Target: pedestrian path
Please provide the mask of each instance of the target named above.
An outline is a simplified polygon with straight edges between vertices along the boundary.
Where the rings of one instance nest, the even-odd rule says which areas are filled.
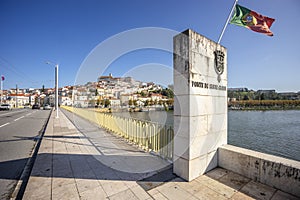
[[[172,167],[170,163],[154,155],[143,151],[119,138],[92,124],[67,112],[59,111],[59,118],[55,118],[54,111],[52,114],[45,133],[33,168],[24,194],[23,199],[136,199],[144,200],[153,199],[297,199],[297,198],[270,187],[263,185],[241,176],[220,168],[218,168],[190,182],[186,182],[171,173]],[[74,124],[68,119],[71,118]]]

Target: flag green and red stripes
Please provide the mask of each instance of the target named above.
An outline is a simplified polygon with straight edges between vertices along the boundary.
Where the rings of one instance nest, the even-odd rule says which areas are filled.
[[[275,20],[275,19],[264,16],[246,8],[236,4],[235,8],[235,12],[231,19],[230,23],[233,24],[247,28],[253,31],[265,34],[269,36],[273,36],[273,34],[270,28]]]

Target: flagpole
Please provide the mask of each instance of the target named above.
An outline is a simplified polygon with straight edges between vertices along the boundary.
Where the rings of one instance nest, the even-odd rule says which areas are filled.
[[[3,81],[1,76],[1,103],[2,105],[3,92]]]
[[[239,0],[235,0],[234,4],[233,5],[229,15],[225,24],[222,31],[221,36],[220,34],[218,41],[218,43],[219,45],[222,38],[226,28],[228,24],[231,17],[233,11],[238,1]]]

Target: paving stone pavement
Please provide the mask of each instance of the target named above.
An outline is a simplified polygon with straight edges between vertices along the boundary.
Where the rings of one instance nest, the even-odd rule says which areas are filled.
[[[191,182],[187,182],[176,176],[164,175],[168,171],[169,175],[172,166],[166,161],[156,156],[141,150],[129,144],[123,140],[84,120],[77,118],[74,125],[65,114],[70,118],[70,114],[59,111],[59,118],[56,119],[53,111],[47,127],[34,165],[24,194],[23,199],[121,199],[137,199],[141,200],[156,199],[252,199],[298,199],[298,198],[270,187],[253,181],[249,179],[224,169],[217,168],[204,175],[199,177]],[[154,187],[144,187],[148,185]],[[163,176],[162,180],[158,179]]]

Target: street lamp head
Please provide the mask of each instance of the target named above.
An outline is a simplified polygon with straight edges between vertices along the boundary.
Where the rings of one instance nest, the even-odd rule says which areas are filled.
[[[55,64],[49,61],[46,61],[46,64],[53,65],[57,68],[58,68],[58,64]]]

